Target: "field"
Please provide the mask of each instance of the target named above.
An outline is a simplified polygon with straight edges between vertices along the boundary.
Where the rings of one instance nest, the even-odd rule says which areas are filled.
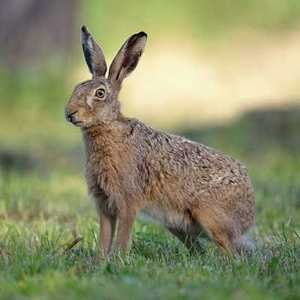
[[[234,258],[221,255],[214,244],[206,242],[206,252],[200,255],[190,255],[181,243],[170,235],[159,225],[139,217],[135,223],[130,252],[105,262],[98,262],[98,224],[96,212],[87,195],[84,177],[84,154],[79,130],[64,121],[64,106],[76,81],[87,79],[88,73],[84,73],[79,43],[68,58],[56,57],[41,66],[20,68],[17,73],[0,69],[0,274],[0,299],[166,299],[288,299],[300,299],[300,142],[299,133],[300,123],[298,50],[300,1],[293,0],[212,1],[208,0],[158,1],[147,2],[132,0],[124,2],[103,0],[99,9],[99,1],[82,2],[80,22],[88,25],[105,46],[104,50],[110,58],[126,35],[142,28],[149,33],[149,56],[145,53],[145,65],[128,82],[121,100],[127,110],[156,128],[158,124],[166,129],[221,150],[243,161],[247,166],[254,185],[256,198],[256,226],[250,233],[257,243],[257,249],[253,255]],[[200,69],[208,64],[208,78],[191,70]],[[248,49],[253,40],[247,39],[249,32],[261,42]],[[144,89],[148,93],[141,103],[139,91]],[[190,88],[197,85],[199,94],[190,93]],[[152,66],[156,59],[159,66],[152,74]],[[164,78],[173,73],[169,79],[167,89]],[[228,112],[226,119],[215,117]],[[77,237],[81,240],[75,245],[71,244]],[[268,60],[269,64],[261,65],[259,61]],[[220,68],[222,77],[214,76]],[[185,59],[185,49],[191,49]],[[207,59],[216,55],[216,61]],[[204,80],[198,85],[199,76]],[[255,66],[252,72],[247,66]],[[186,70],[182,74],[176,68]],[[177,61],[178,65],[167,67]],[[224,81],[224,90],[219,83]]]
[[[95,299],[139,299],[300,299],[300,212],[299,141],[296,129],[299,122],[299,108],[292,107],[284,111],[253,112],[243,116],[234,123],[214,128],[184,128],[179,133],[221,149],[247,162],[255,186],[257,201],[257,226],[251,233],[257,241],[258,249],[252,257],[231,258],[220,255],[215,246],[208,242],[206,254],[191,257],[183,246],[156,224],[150,224],[141,218],[135,224],[131,252],[125,257],[120,257],[106,263],[97,263],[98,229],[96,213],[86,195],[83,171],[83,156],[78,130],[66,124],[63,119],[52,124],[46,112],[39,114],[49,129],[45,137],[43,127],[32,127],[29,134],[18,135],[17,124],[19,109],[13,114],[3,116],[4,124],[10,123],[16,139],[12,140],[6,130],[2,129],[2,137],[6,136],[8,150],[14,142],[20,143],[17,151],[1,151],[0,208],[0,299]],[[65,251],[69,244],[79,235],[83,239],[75,246]],[[67,139],[57,133],[62,129],[70,133]],[[39,143],[31,142],[30,138],[39,139]],[[56,114],[50,110],[53,120]]]

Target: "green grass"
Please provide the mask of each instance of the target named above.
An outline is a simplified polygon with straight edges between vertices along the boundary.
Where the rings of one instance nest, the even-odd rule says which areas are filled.
[[[160,226],[140,219],[135,223],[132,248],[129,254],[106,263],[97,261],[98,241],[98,227],[96,213],[87,197],[83,173],[83,156],[79,131],[67,124],[63,117],[63,107],[65,100],[62,96],[49,104],[51,99],[67,93],[55,79],[42,78],[28,79],[28,86],[22,81],[24,99],[20,95],[15,104],[4,106],[1,112],[0,146],[0,299],[214,299],[300,299],[300,167],[298,131],[300,116],[299,106],[281,111],[264,111],[247,114],[234,123],[214,128],[181,128],[180,133],[220,149],[246,162],[254,183],[257,202],[257,226],[252,232],[259,248],[253,256],[233,259],[220,255],[215,246],[208,242],[206,254],[191,257],[183,246]],[[64,252],[66,246],[75,236],[82,236],[82,240],[71,250]],[[3,158],[3,149],[11,155],[12,160],[9,164]],[[36,103],[32,98],[46,97],[41,103]],[[13,92],[10,97],[18,97]]]
[[[68,88],[53,77],[21,79],[20,86],[23,92],[8,94],[8,89],[0,95],[15,98],[17,103],[10,103],[8,99],[0,112],[2,125],[0,129],[0,299],[210,299],[300,299],[300,167],[298,131],[300,116],[300,107],[292,107],[283,111],[264,111],[247,114],[234,123],[214,128],[181,128],[180,133],[222,150],[246,162],[254,183],[257,202],[257,226],[252,233],[258,244],[258,249],[252,257],[243,257],[232,259],[222,256],[212,244],[207,244],[207,252],[200,256],[190,256],[182,245],[159,226],[139,220],[135,223],[132,248],[128,256],[119,258],[106,263],[97,263],[98,229],[96,213],[87,197],[83,173],[83,156],[79,130],[64,122],[63,109]],[[82,241],[65,253],[64,248],[76,236],[83,236]],[[12,156],[9,164],[4,158],[3,150]],[[37,104],[38,98],[46,98]]]
[[[7,299],[201,299],[299,299],[300,291],[300,179],[299,175],[300,161],[292,152],[280,151],[281,147],[265,150],[270,152],[263,159],[257,160],[263,150],[247,155],[247,144],[241,137],[237,143],[235,136],[251,135],[240,123],[224,129],[207,130],[200,133],[189,133],[196,139],[202,139],[247,161],[255,185],[257,201],[257,226],[252,233],[258,244],[258,249],[252,257],[242,257],[234,259],[222,256],[212,244],[208,243],[206,253],[200,256],[190,256],[182,245],[157,225],[138,220],[134,228],[132,249],[127,256],[118,258],[106,263],[99,263],[96,258],[98,247],[98,229],[96,213],[86,195],[86,189],[80,165],[73,159],[73,164],[67,167],[54,159],[45,163],[41,162],[30,169],[20,170],[16,167],[1,173],[0,186],[0,299]],[[83,240],[70,250],[63,252],[66,246],[75,236],[82,236]],[[61,148],[59,155],[66,155],[65,148]]]

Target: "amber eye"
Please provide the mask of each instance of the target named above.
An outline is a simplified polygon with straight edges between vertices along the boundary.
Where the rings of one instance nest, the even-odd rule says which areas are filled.
[[[95,95],[96,97],[100,99],[104,99],[106,94],[106,92],[104,88],[100,88],[96,90]]]

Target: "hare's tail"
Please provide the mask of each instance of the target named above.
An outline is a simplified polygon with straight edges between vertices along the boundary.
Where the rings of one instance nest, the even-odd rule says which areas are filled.
[[[238,251],[238,252],[242,253],[253,254],[257,247],[256,242],[248,235],[250,234],[243,234],[236,242],[235,240],[235,245]]]

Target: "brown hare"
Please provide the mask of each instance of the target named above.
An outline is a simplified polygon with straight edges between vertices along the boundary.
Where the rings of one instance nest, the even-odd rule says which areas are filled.
[[[235,254],[252,249],[252,244],[243,234],[254,224],[255,208],[253,189],[246,168],[238,161],[218,151],[185,138],[156,130],[135,119],[125,117],[121,112],[118,97],[123,80],[134,70],[145,47],[147,36],[144,32],[135,33],[125,42],[111,63],[107,76],[107,65],[102,51],[84,25],[81,29],[81,41],[86,62],[92,75],[92,79],[78,84],[65,108],[65,114],[68,121],[81,128],[86,151],[86,177],[89,194],[93,197],[100,217],[100,236],[102,256],[106,257],[111,251],[115,234],[115,248],[119,250],[127,250],[133,223],[138,213],[143,213],[159,221],[191,250],[201,250],[201,244],[197,238],[201,235],[209,238],[227,253]]]

